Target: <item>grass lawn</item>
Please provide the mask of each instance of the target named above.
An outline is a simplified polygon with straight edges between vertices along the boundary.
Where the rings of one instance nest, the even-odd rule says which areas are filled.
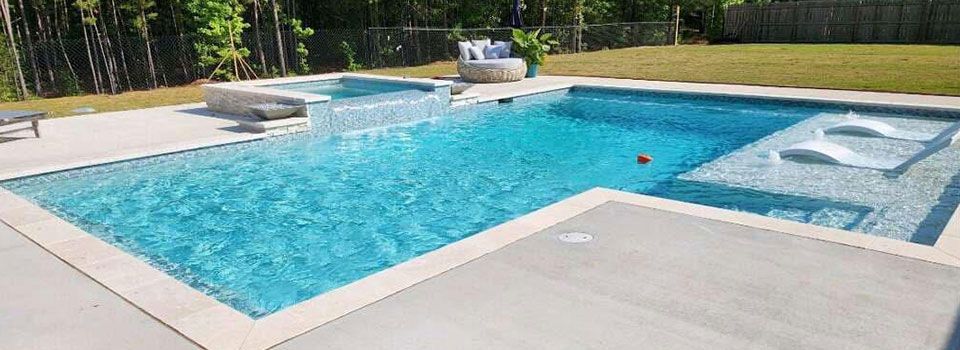
[[[734,45],[659,47],[635,48],[552,56],[541,70],[543,74],[597,76],[621,78],[805,87],[934,94],[960,96],[960,46],[897,45],[791,44],[744,44]],[[115,96],[95,95],[34,100],[0,104],[0,109],[34,109],[51,111],[56,117],[70,115],[72,109],[89,106],[99,111],[112,111],[201,101],[202,96],[197,85],[120,94]],[[427,77],[456,73],[455,62],[439,62],[423,66],[369,70],[363,73],[419,77]]]
[[[98,112],[117,111],[196,102],[202,101],[202,93],[199,86],[185,86],[181,87],[162,88],[146,91],[138,91],[128,92],[116,95],[89,95],[42,99],[34,99],[16,102],[0,103],[0,109],[19,109],[48,111],[53,117],[59,117],[73,115],[72,110],[82,107],[92,107]]]

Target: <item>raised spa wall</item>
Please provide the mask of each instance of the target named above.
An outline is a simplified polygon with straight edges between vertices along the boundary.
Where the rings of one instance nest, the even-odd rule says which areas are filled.
[[[450,107],[452,82],[439,80],[385,77],[353,74],[326,75],[203,85],[204,99],[209,109],[215,112],[246,117],[237,119],[240,126],[254,132],[263,132],[274,135],[308,131],[320,134],[333,134],[397,124],[438,117],[444,114]],[[395,84],[408,85],[412,89],[401,91],[384,93],[339,100],[332,100],[330,96],[278,89],[270,87],[281,84],[308,83],[318,81],[340,82],[345,85],[384,84]],[[293,118],[264,121],[250,116],[246,106],[262,103],[279,103],[304,107]]]

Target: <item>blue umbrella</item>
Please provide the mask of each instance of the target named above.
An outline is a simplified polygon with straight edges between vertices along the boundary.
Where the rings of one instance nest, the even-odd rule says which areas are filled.
[[[521,14],[521,0],[514,0],[514,4],[511,11],[510,26],[514,28],[519,28],[524,27]]]

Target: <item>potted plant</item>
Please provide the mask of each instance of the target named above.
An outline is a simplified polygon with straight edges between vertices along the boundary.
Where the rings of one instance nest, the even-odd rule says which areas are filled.
[[[528,65],[526,77],[531,78],[536,77],[539,66],[543,64],[552,46],[560,45],[558,41],[554,40],[552,34],[548,33],[540,34],[540,29],[529,32],[525,32],[519,29],[513,29],[512,33],[514,52],[519,56],[523,58]]]

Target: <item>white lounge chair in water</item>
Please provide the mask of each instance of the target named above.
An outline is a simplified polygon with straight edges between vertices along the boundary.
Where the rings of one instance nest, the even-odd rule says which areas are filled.
[[[865,119],[850,119],[827,128],[823,131],[827,133],[843,133],[864,134],[872,136],[915,141],[931,141],[936,135],[924,133],[900,130],[884,122],[875,120]]]
[[[960,138],[960,122],[957,122],[944,130],[927,142],[924,148],[904,161],[875,159],[861,155],[841,145],[820,139],[801,142],[790,146],[778,152],[781,158],[794,157],[804,157],[841,165],[879,170],[898,175],[907,171],[911,166],[952,145]]]

